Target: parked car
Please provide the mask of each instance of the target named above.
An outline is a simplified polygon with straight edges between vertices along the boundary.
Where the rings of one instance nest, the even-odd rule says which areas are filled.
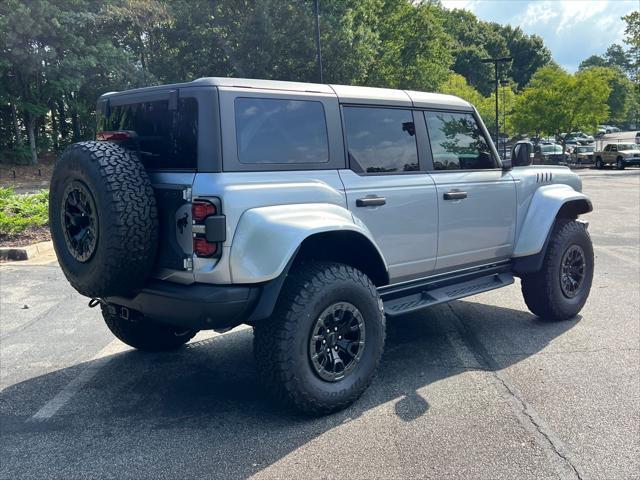
[[[601,169],[609,165],[614,165],[619,169],[623,170],[626,166],[635,165],[640,165],[640,148],[637,144],[631,143],[621,143],[617,144],[607,144],[602,151],[594,151],[595,163],[596,168]]]
[[[586,134],[582,132],[571,132],[563,137],[564,143],[567,144],[580,144],[582,145],[594,143],[595,140],[593,136]]]
[[[570,163],[580,165],[590,165],[594,163],[594,156],[595,146],[589,145],[579,145],[571,150],[569,159]]]
[[[569,156],[563,151],[562,145],[547,143],[540,143],[534,147],[534,152],[533,165],[566,165]]]
[[[60,266],[73,287],[101,309],[105,323],[117,338],[140,350],[165,351],[181,347],[201,329],[224,331],[241,324],[252,325],[258,376],[278,398],[308,414],[322,414],[345,408],[361,395],[373,378],[385,345],[385,319],[512,284],[519,275],[525,302],[534,314],[553,321],[573,318],[584,306],[592,284],[594,253],[586,225],[577,218],[593,209],[579,177],[565,167],[531,166],[531,143],[516,144],[511,162],[501,161],[480,116],[471,104],[454,96],[399,90],[227,78],[204,78],[192,82],[103,94],[97,104],[98,140],[76,143],[65,150],[53,171],[50,194],[50,228]]]
[[[598,132],[601,132],[605,134],[614,133],[620,132],[620,128],[614,126],[608,125],[599,125],[598,130]]]

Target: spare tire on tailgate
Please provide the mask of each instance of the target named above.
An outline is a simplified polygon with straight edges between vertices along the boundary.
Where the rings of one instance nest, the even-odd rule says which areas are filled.
[[[154,192],[148,175],[135,153],[117,144],[99,141],[87,141],[72,145],[64,151],[54,168],[50,190],[49,221],[54,247],[62,270],[73,287],[82,294],[91,297],[100,297],[131,294],[142,287],[155,262],[158,238],[158,216]]]

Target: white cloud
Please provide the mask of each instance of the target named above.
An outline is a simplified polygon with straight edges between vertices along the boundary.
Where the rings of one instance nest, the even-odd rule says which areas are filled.
[[[528,5],[525,13],[524,14],[522,25],[525,26],[533,26],[542,24],[545,25],[550,23],[553,19],[558,17],[559,14],[553,3],[549,1],[542,2],[533,2]]]

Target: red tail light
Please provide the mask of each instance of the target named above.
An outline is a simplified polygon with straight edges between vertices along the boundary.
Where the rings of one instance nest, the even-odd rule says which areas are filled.
[[[217,250],[217,243],[211,243],[207,242],[205,238],[201,237],[193,237],[193,249],[195,254],[200,257],[207,257],[211,256],[215,254]]]
[[[96,133],[96,140],[101,141],[119,141],[128,140],[133,138],[134,134],[129,131],[104,131]]]
[[[216,214],[216,206],[208,202],[202,201],[194,201],[192,205],[192,215],[193,221],[198,222],[204,221],[208,216]]]

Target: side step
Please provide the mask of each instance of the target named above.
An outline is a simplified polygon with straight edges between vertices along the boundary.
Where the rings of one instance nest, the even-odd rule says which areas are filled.
[[[496,273],[466,281],[428,290],[427,289],[405,296],[384,301],[384,310],[387,315],[394,316],[416,311],[434,305],[477,294],[483,292],[507,286],[515,282],[512,274],[508,273]]]

